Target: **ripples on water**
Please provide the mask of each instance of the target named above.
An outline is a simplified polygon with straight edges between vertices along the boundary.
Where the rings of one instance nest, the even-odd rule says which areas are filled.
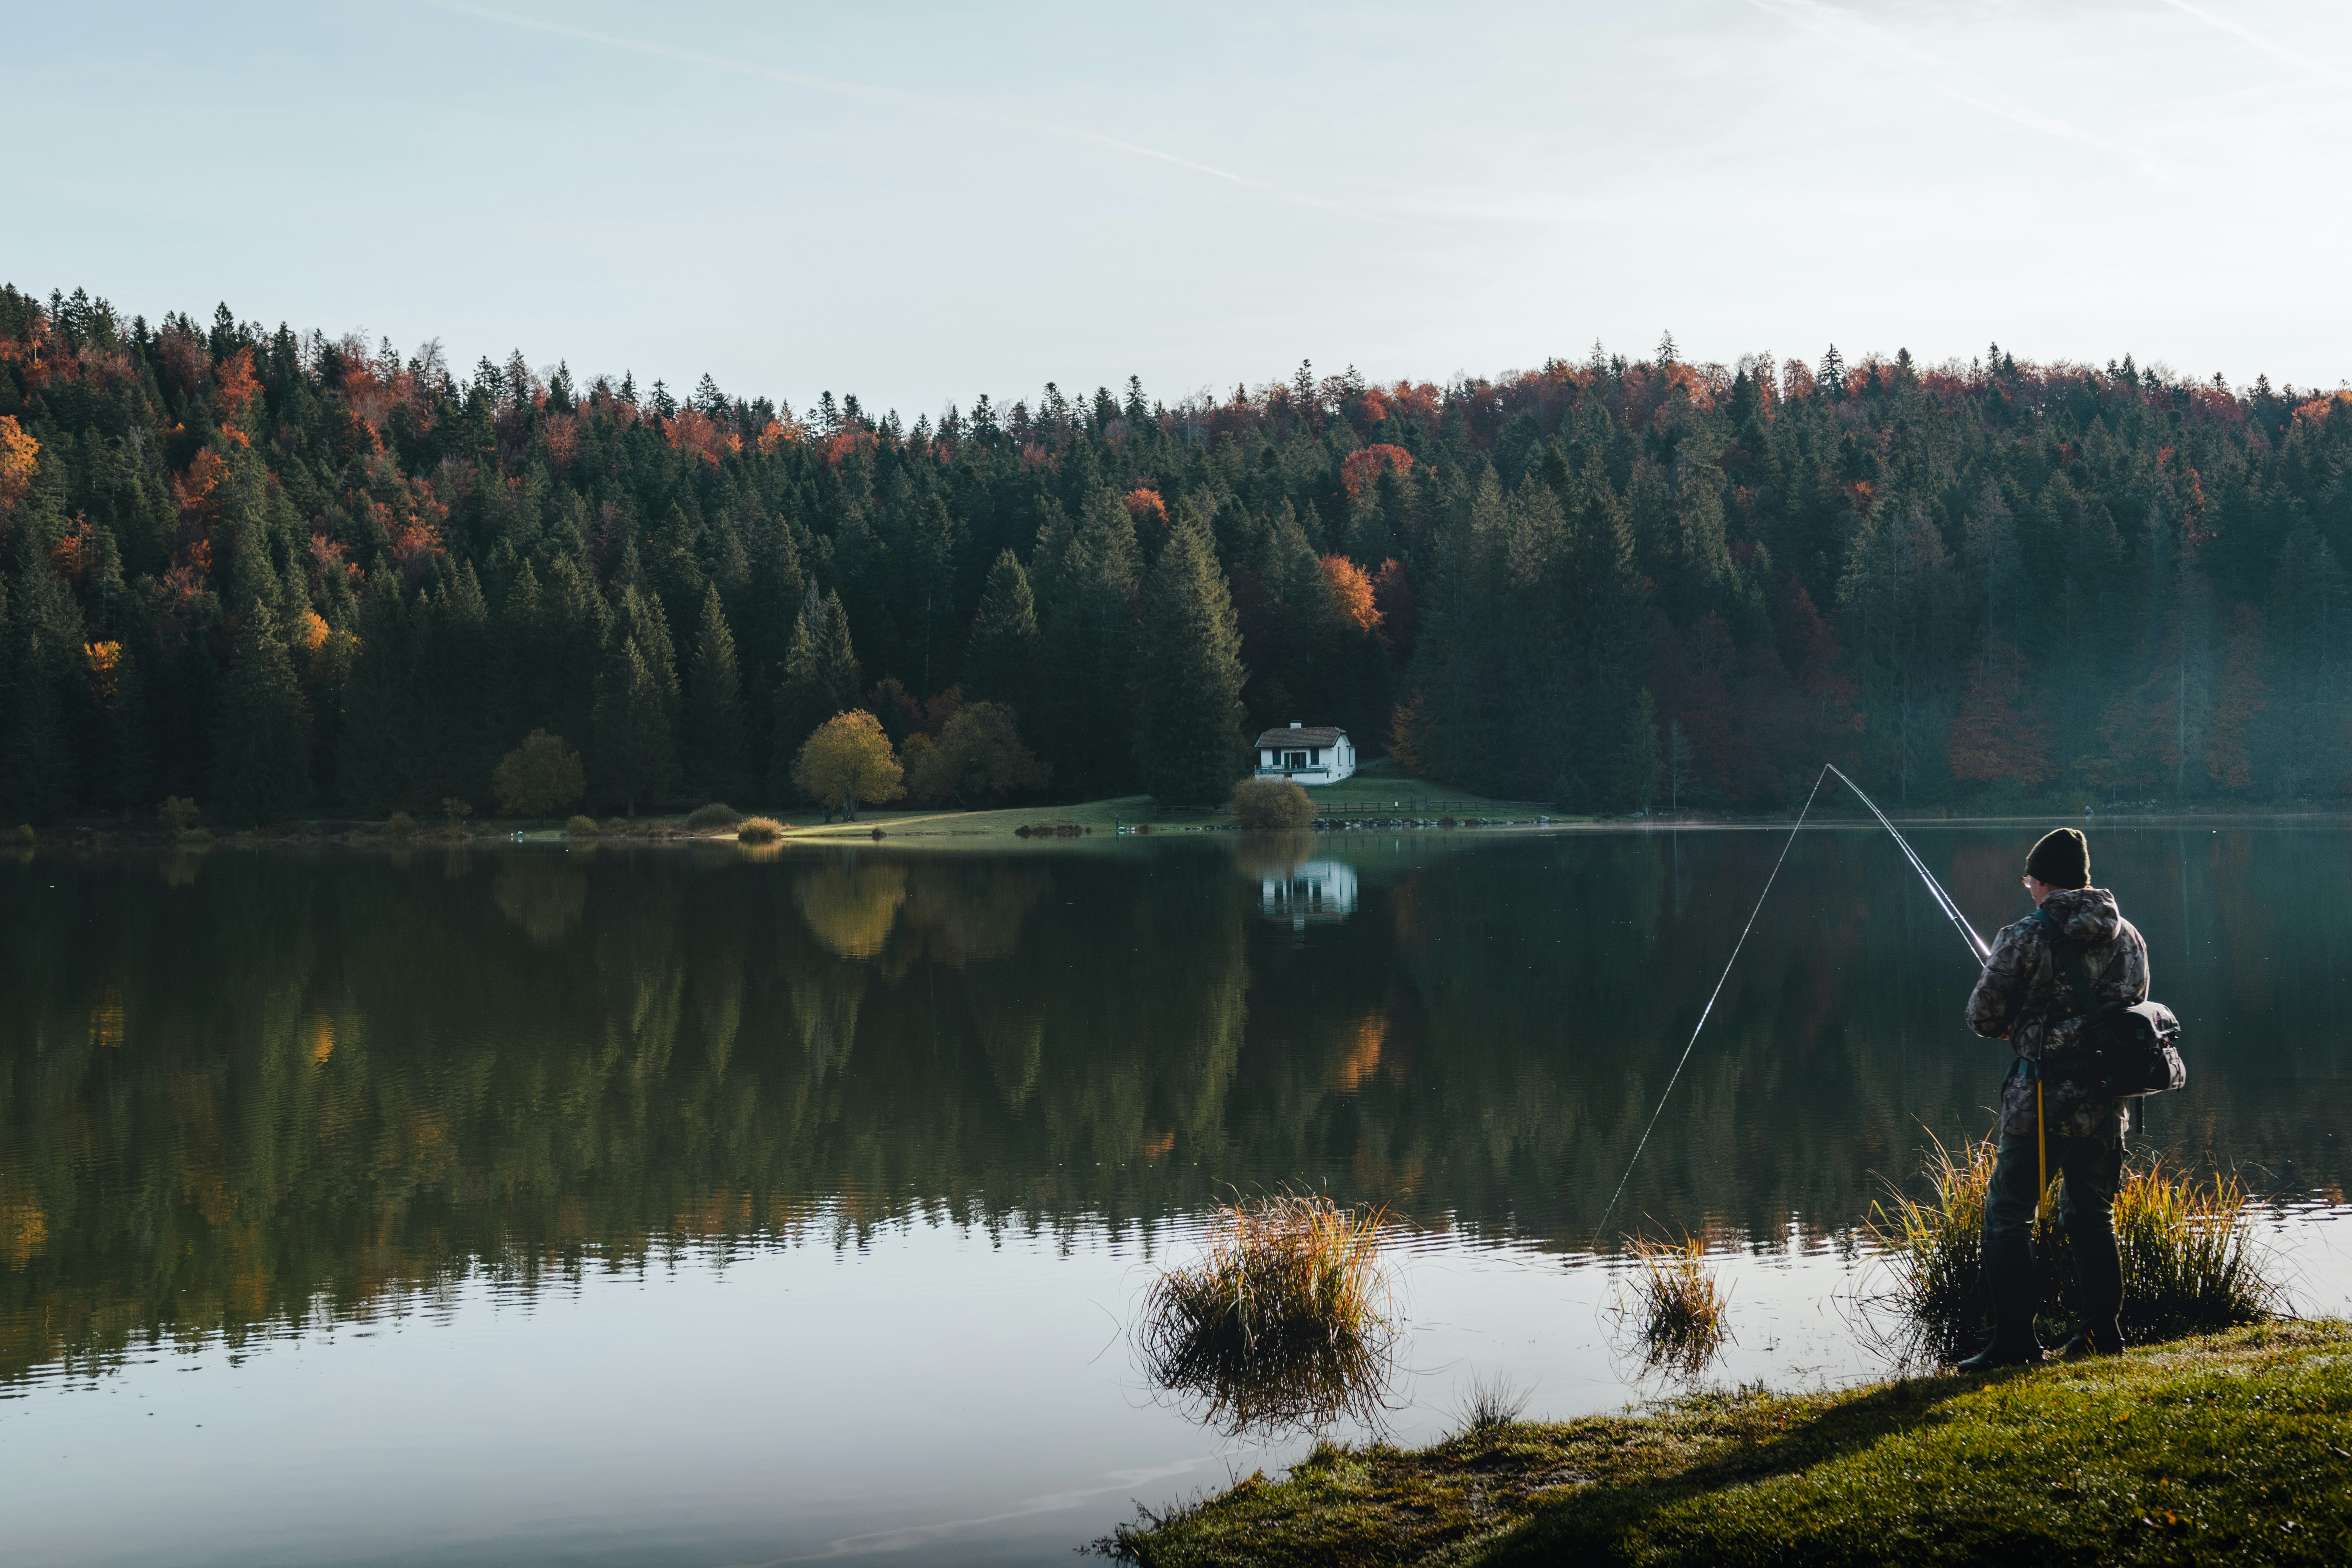
[[[1479,1375],[1533,1386],[1532,1413],[1566,1415],[1656,1392],[1611,1340],[1619,1256],[1593,1229],[1778,842],[1769,834],[1688,833],[1108,846],[958,857],[795,850],[762,861],[673,851],[0,861],[0,1505],[19,1562],[247,1562],[394,1559],[753,1562],[838,1549],[969,1560],[1057,1561],[1142,1499],[1156,1505],[1294,1451],[1202,1434],[1142,1384],[1125,1337],[1151,1268],[1196,1245],[1206,1209],[1232,1193],[1302,1186],[1388,1207],[1402,1337],[1384,1426],[1408,1442],[1438,1435]],[[1875,1371],[1855,1326],[1871,1272],[1856,1230],[1885,1178],[1911,1178],[1926,1137],[1981,1132],[2001,1059],[1957,1024],[1969,973],[1937,914],[1878,837],[1808,833],[1632,1180],[1616,1230],[1704,1231],[1733,1292],[1724,1381],[1836,1382]],[[2153,1102],[2142,1147],[2249,1176],[2305,1308],[2343,1310],[2352,1280],[2342,1194],[2347,835],[2277,828],[2101,832],[2094,863],[2150,938],[2158,991],[2188,1021],[2196,1079],[2177,1103]],[[2025,832],[1923,832],[1918,846],[1986,930],[2009,915]],[[171,1506],[123,1508],[123,1473]]]

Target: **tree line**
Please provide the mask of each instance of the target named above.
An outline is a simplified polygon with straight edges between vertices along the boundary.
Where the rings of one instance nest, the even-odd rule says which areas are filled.
[[[487,359],[460,377],[440,353],[176,313],[153,325],[80,292],[40,298],[0,288],[0,813],[28,820],[133,811],[187,795],[226,823],[489,803],[499,763],[542,730],[578,754],[587,802],[609,810],[789,800],[809,736],[840,712],[870,713],[915,792],[938,802],[1150,793],[1172,804],[1223,800],[1260,727],[1332,721],[1423,775],[1574,811],[1774,807],[1801,793],[1826,757],[1910,805],[2333,797],[2352,785],[2351,396],[2192,381],[2151,368],[2024,363],[1996,347],[1966,366],[1885,359],[1688,363],[1666,339],[1644,360],[1604,353],[1443,386],[1314,374],[1164,403],[1126,388],[950,408],[908,424],[828,392],[805,410],[701,384],[690,395]]]

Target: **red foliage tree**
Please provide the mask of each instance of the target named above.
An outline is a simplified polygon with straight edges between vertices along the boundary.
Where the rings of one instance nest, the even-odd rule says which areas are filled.
[[[1340,473],[1342,487],[1352,500],[1367,483],[1376,483],[1381,473],[1392,469],[1401,476],[1410,473],[1413,466],[1412,457],[1402,448],[1387,443],[1376,443],[1351,453],[1342,460]]]
[[[1367,573],[1342,554],[1327,554],[1318,559],[1332,592],[1334,608],[1341,620],[1364,635],[1377,630],[1381,617],[1377,606],[1374,584]]]

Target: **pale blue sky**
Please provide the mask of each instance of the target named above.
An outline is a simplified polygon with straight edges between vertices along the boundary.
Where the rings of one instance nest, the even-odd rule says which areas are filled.
[[[2334,386],[2352,372],[2345,149],[2352,146],[2352,0],[1835,5],[1802,0],[1397,7],[1198,4],[1155,16],[1131,7],[546,4],[122,5],[17,6],[7,26],[13,154],[0,275],[25,289],[85,286],[147,315],[227,301],[241,318],[444,343],[459,366],[519,346],[532,363],[721,386],[807,404],[824,387],[914,414],[1140,375],[1159,397],[1351,363],[1376,379],[1494,374],[1605,344],[1638,355],[1671,327],[1688,358],[1878,352],[1968,359],[1993,338],[2023,357],[2161,362],[2185,372]]]

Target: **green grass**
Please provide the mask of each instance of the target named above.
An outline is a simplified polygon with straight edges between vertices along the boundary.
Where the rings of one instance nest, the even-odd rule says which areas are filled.
[[[1309,796],[1325,813],[1346,815],[1401,812],[1408,808],[1399,803],[1416,800],[1423,803],[1418,813],[1424,816],[1484,816],[1489,813],[1514,817],[1553,812],[1549,804],[1515,802],[1500,803],[1457,786],[1377,773],[1360,773],[1334,784],[1305,786]]]
[[[1977,1381],[1947,1375],[1801,1396],[1748,1393],[1696,1397],[1650,1414],[1486,1428],[1420,1451],[1321,1446],[1283,1480],[1254,1475],[1222,1494],[1122,1531],[1102,1549],[1151,1565],[1622,1563],[1661,1565],[1871,1563],[2337,1563],[2352,1552],[2352,1325],[2329,1321],[2272,1325]]]

